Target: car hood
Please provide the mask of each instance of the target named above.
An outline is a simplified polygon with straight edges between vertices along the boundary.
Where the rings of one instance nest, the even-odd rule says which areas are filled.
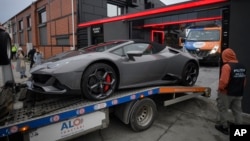
[[[88,59],[89,55],[92,54],[97,53],[95,52],[91,52],[75,51],[66,51],[68,52],[61,53],[46,60],[42,62],[43,63],[34,67],[30,70],[30,73],[33,73],[39,70],[46,69],[50,69],[51,71],[56,70],[62,66],[64,66],[66,64],[82,60],[83,59]]]

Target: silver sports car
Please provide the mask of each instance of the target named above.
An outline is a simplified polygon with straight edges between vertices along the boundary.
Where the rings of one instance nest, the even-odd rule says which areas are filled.
[[[138,40],[115,40],[94,45],[84,48],[59,54],[48,59],[40,65],[34,67],[31,71],[32,76],[30,80],[29,90],[36,92],[50,94],[67,94],[72,93],[83,94],[86,98],[94,100],[101,100],[106,98],[112,94],[117,89],[130,88],[157,85],[168,85],[172,84],[190,86],[194,85],[197,79],[199,71],[199,65],[196,59],[187,53],[168,47],[156,43]]]

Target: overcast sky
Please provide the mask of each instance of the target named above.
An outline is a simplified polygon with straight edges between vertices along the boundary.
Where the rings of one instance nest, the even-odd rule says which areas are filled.
[[[32,3],[32,1],[36,1],[34,0],[1,0],[0,7],[1,12],[0,13],[0,22],[3,23],[5,22],[18,13],[24,9]]]
[[[35,0],[1,0],[0,9],[1,10],[0,17],[0,22],[3,23],[4,23],[18,13],[24,9],[28,6],[34,1],[37,1]],[[163,2],[167,5],[170,5],[176,3],[186,1],[190,1],[188,0],[160,0]]]

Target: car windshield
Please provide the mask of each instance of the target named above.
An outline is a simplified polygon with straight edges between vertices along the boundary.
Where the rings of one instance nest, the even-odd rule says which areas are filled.
[[[220,33],[219,30],[190,30],[190,31],[187,37],[187,40],[198,41],[219,41],[220,37]]]
[[[79,51],[86,52],[102,52],[116,46],[125,42],[127,41],[108,41],[110,42],[105,42],[89,46],[90,47],[86,47],[79,49]]]

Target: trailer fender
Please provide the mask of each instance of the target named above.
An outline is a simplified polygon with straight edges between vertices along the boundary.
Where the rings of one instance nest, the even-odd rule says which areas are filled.
[[[131,101],[127,103],[120,105],[116,106],[114,112],[115,115],[125,124],[129,124],[129,115],[131,110],[133,106],[138,100],[134,100],[132,101]]]

